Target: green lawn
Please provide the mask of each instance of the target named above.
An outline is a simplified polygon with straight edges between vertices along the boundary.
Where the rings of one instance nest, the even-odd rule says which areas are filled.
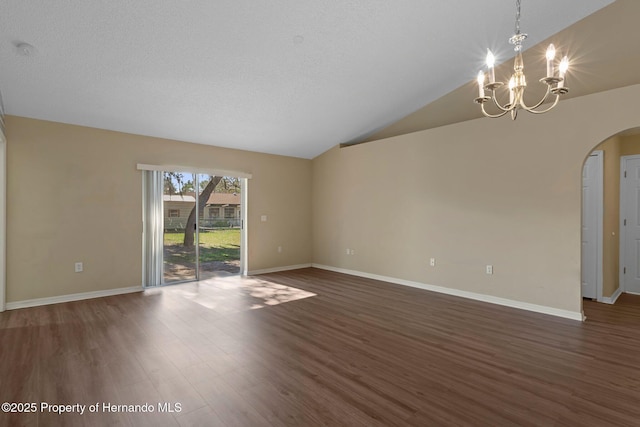
[[[200,262],[221,261],[231,261],[240,259],[240,229],[224,229],[219,230],[200,232]],[[195,262],[195,248],[184,248],[182,245],[184,237],[183,233],[167,232],[164,235],[165,253],[165,262],[174,263]]]

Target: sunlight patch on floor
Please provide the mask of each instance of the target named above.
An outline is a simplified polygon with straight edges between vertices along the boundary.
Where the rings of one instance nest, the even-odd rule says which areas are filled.
[[[259,304],[255,304],[250,308],[254,309],[263,307],[265,305],[271,306],[280,304],[313,296],[317,295],[316,294],[299,289],[269,282],[266,281],[256,280],[255,283],[251,282],[245,283],[244,288],[248,291],[250,296],[260,299],[264,302],[264,305]]]
[[[163,288],[162,291],[177,294],[208,309],[221,313],[229,313],[263,308],[315,296],[316,294],[303,290],[254,277],[228,276],[230,277],[218,277],[196,282],[180,284]]]

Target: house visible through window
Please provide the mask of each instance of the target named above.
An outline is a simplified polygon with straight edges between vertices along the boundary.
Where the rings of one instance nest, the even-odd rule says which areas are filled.
[[[220,208],[218,207],[210,207],[209,210],[209,217],[212,218],[218,218],[220,215]]]
[[[168,212],[168,216],[169,218],[173,218],[180,217],[180,213],[179,209],[169,209]]]
[[[233,207],[225,207],[224,210],[225,218],[234,218],[235,210]]]

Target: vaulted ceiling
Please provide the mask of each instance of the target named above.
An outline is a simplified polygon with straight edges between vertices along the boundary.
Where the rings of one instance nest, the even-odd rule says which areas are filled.
[[[544,49],[552,42],[569,52],[572,57],[570,72],[567,77],[567,85],[571,90],[561,98],[566,99],[640,83],[640,27],[637,23],[640,19],[640,0],[617,0],[612,4],[589,16],[532,47],[524,54],[525,72],[529,78],[527,92],[530,92],[530,98],[537,100],[544,95],[544,86],[537,82],[537,78],[545,75]],[[365,142],[409,133],[481,117],[480,108],[471,101],[477,94],[477,86],[475,82],[469,81],[463,85],[401,119],[355,142]],[[496,70],[496,76],[501,76],[505,82],[512,71],[513,62],[509,60]],[[500,120],[510,120],[506,117]]]
[[[253,0],[88,0],[77,2],[65,0],[14,1],[0,0],[0,88],[7,114],[226,147],[307,158],[312,158],[337,144],[360,142],[480,117],[472,100],[476,93],[472,83],[489,47],[507,64],[498,72],[506,75],[512,53],[506,41],[513,31],[516,0],[451,1],[423,0],[348,0],[344,1],[280,0],[261,2]],[[539,43],[548,38],[571,57],[572,69],[568,82],[573,96],[640,82],[637,21],[640,16],[640,1],[630,0],[523,0],[521,28],[529,35],[527,56],[537,55],[541,58],[524,58],[528,73],[542,76],[544,70],[533,65],[543,60]]]

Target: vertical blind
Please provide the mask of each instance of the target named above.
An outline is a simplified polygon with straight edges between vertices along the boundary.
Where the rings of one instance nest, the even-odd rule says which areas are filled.
[[[143,173],[143,286],[147,287],[158,286],[162,284],[163,278],[163,231],[164,227],[163,220],[163,171],[145,170]]]

